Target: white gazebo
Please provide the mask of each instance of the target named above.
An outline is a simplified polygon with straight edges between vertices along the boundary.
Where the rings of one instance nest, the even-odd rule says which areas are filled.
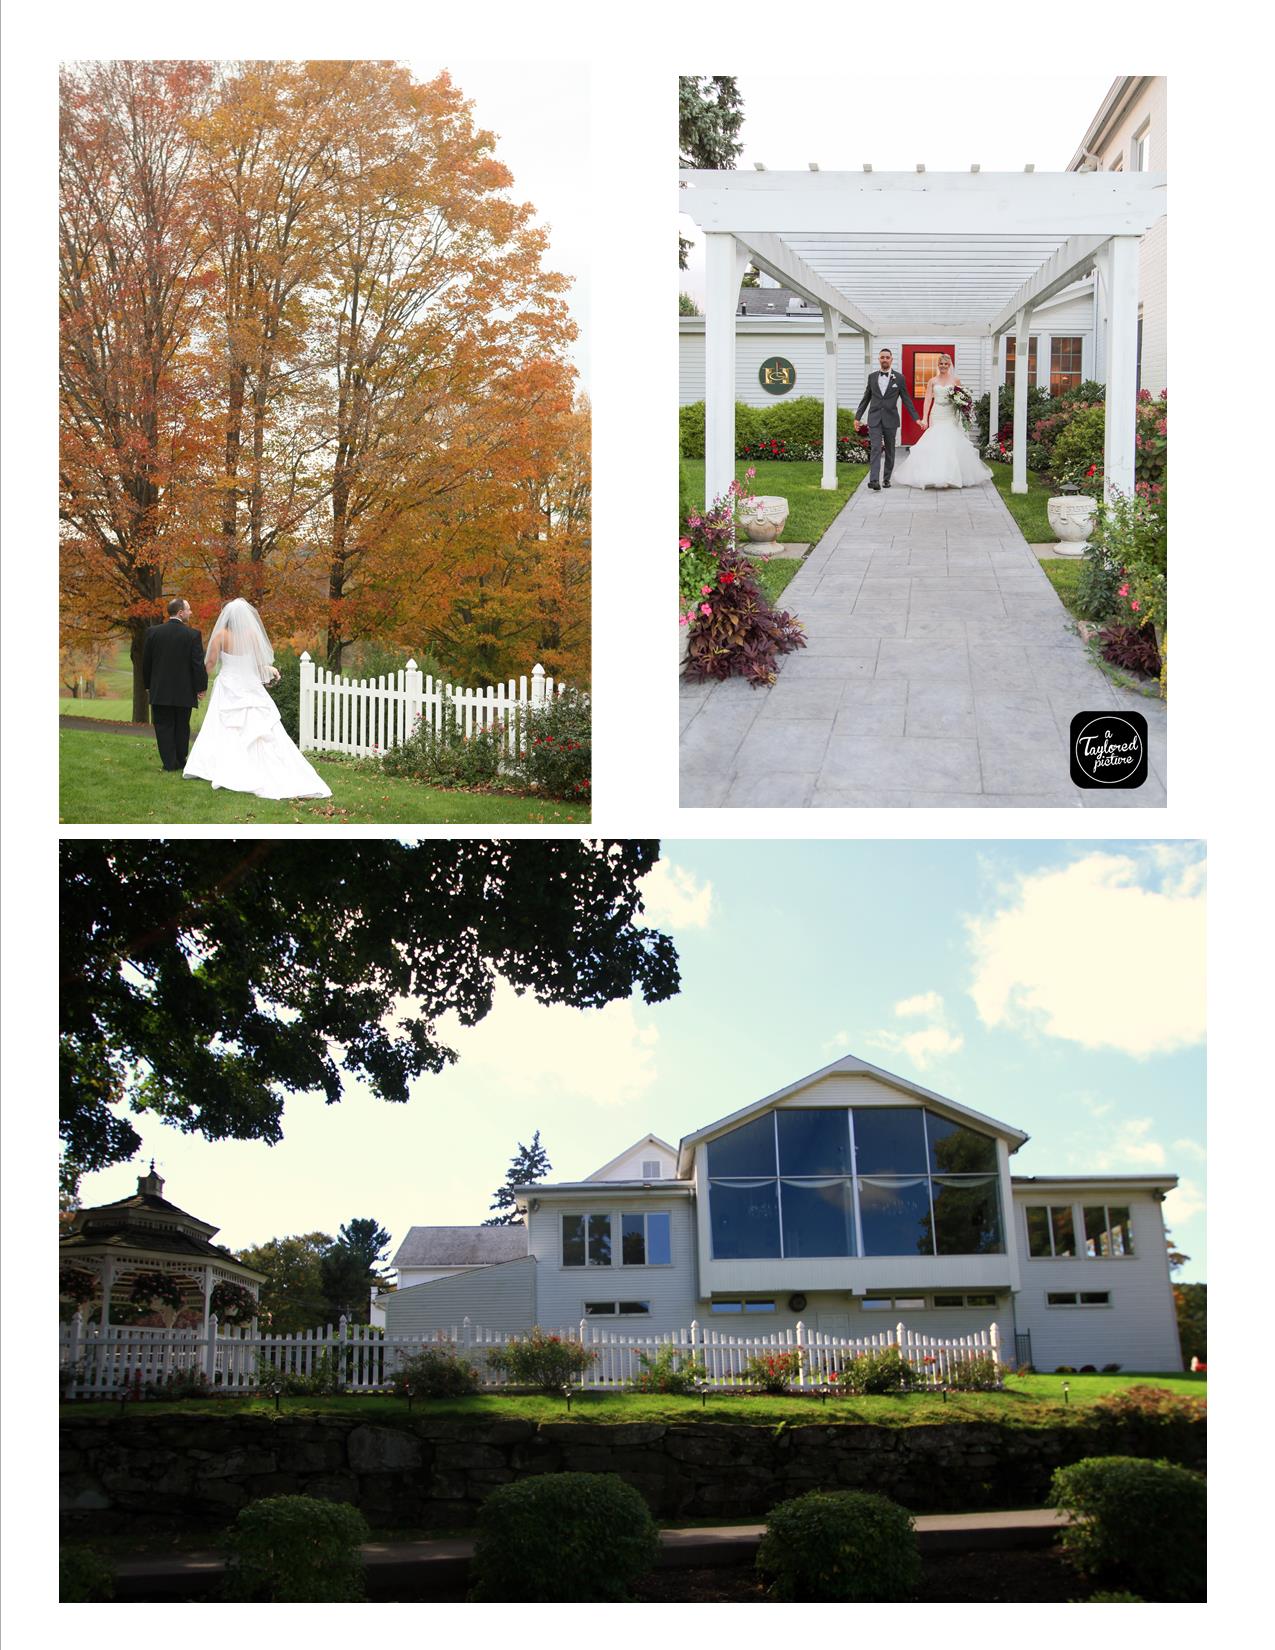
[[[65,1273],[83,1275],[91,1284],[100,1307],[102,1329],[110,1328],[111,1303],[134,1300],[138,1280],[161,1277],[178,1281],[183,1291],[183,1306],[202,1307],[202,1334],[208,1333],[214,1291],[219,1283],[236,1284],[247,1290],[256,1302],[264,1275],[242,1264],[227,1250],[211,1242],[219,1228],[185,1212],[163,1197],[164,1181],[151,1162],[149,1174],[138,1178],[136,1195],[115,1202],[77,1211],[69,1231],[60,1240],[60,1265]]]
[[[862,339],[866,367],[885,338],[970,339],[981,352],[994,410],[1002,378],[1002,338],[1014,336],[1016,362],[1026,363],[1034,310],[1095,270],[1096,304],[1106,366],[1105,491],[1133,492],[1135,459],[1139,238],[1166,212],[1164,175],[1122,171],[1067,173],[926,173],[875,173],[867,165],[862,172],[681,171],[677,206],[703,231],[706,245],[705,358],[705,503],[723,495],[734,476],[735,328],[740,281],[749,263],[819,306],[825,338],[823,488],[836,487],[837,354],[846,330]],[[1027,492],[1027,372],[1015,369],[1012,491]]]

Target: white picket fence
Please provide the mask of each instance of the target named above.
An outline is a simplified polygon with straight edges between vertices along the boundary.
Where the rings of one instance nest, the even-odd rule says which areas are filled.
[[[521,1337],[519,1332],[488,1331],[465,1319],[460,1325],[425,1336],[392,1336],[369,1326],[346,1323],[291,1335],[265,1335],[247,1327],[222,1330],[213,1316],[207,1335],[200,1331],[86,1326],[79,1314],[60,1330],[60,1363],[64,1398],[109,1398],[148,1387],[162,1387],[178,1375],[202,1374],[209,1386],[222,1390],[267,1389],[275,1375],[314,1376],[326,1356],[340,1386],[352,1391],[373,1392],[388,1387],[402,1358],[447,1341],[478,1368],[483,1386],[494,1389],[510,1383],[487,1363],[486,1353]],[[937,1389],[953,1378],[959,1366],[976,1357],[989,1358],[999,1372],[1002,1362],[997,1326],[970,1335],[940,1338],[916,1333],[903,1325],[865,1337],[840,1337],[809,1330],[804,1324],[766,1335],[736,1335],[692,1323],[688,1328],[645,1336],[618,1332],[587,1320],[554,1333],[588,1347],[596,1356],[578,1384],[585,1388],[613,1388],[630,1384],[641,1373],[643,1353],[650,1358],[669,1345],[683,1358],[704,1364],[711,1388],[725,1389],[749,1386],[744,1370],[750,1358],[768,1353],[800,1353],[799,1369],[791,1384],[803,1389],[832,1383],[855,1356],[896,1346],[914,1370],[918,1385]]]
[[[453,709],[458,730],[466,737],[499,727],[511,758],[522,750],[529,713],[544,707],[566,690],[537,663],[530,674],[487,688],[464,688],[422,673],[413,658],[405,668],[384,677],[354,680],[315,663],[307,651],[300,658],[299,732],[301,749],[330,750],[365,757],[381,754],[406,740],[423,720],[432,730],[441,727],[447,705]]]

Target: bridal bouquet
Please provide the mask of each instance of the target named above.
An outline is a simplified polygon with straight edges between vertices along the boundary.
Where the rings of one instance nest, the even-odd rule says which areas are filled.
[[[951,391],[949,401],[962,425],[968,429],[973,411],[973,399],[968,389],[962,385],[957,385]]]

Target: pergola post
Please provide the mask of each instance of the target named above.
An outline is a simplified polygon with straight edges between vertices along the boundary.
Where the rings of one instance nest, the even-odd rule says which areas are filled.
[[[1027,402],[1029,386],[1030,329],[1033,311],[1028,307],[1019,310],[1015,326],[1015,362],[1013,452],[1011,492],[1024,495],[1028,491],[1027,472]]]
[[[705,235],[706,252],[705,385],[705,507],[726,493],[735,475],[735,369],[736,309],[741,281],[747,265],[747,254],[731,233],[710,232]]]
[[[1000,362],[1001,346],[1000,333],[993,333],[989,341],[989,416],[987,441],[989,446],[995,443],[1000,424],[999,415]]]
[[[1132,496],[1135,479],[1138,270],[1139,241],[1133,236],[1116,236],[1111,240],[1107,270],[1109,286],[1107,342],[1108,352],[1104,437],[1104,500],[1110,500],[1114,492]]]
[[[204,1265],[203,1313],[202,1334],[207,1336],[211,1312],[211,1296],[214,1284],[211,1266]]]
[[[836,490],[837,479],[838,317],[828,305],[821,305],[823,320],[825,349],[823,403],[823,460],[821,482],[821,490]]]

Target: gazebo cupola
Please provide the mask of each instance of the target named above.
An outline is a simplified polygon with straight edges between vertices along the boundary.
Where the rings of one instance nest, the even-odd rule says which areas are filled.
[[[76,1211],[70,1230],[60,1239],[61,1294],[81,1308],[98,1304],[103,1327],[109,1325],[112,1304],[156,1305],[173,1318],[182,1309],[199,1308],[205,1332],[214,1313],[222,1320],[249,1321],[264,1277],[212,1241],[219,1228],[190,1214],[163,1197],[165,1182],[152,1161],[148,1173],[138,1177],[136,1194],[120,1201]]]

